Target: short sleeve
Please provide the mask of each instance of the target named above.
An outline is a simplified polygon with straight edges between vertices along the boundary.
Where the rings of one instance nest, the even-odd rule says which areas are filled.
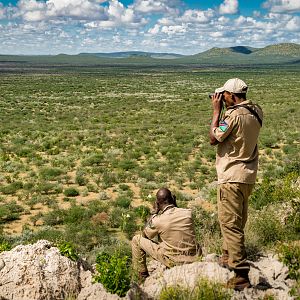
[[[218,127],[214,127],[212,131],[214,136],[219,142],[223,142],[228,136],[232,131],[236,124],[236,118],[230,115],[225,116],[225,118],[221,121],[220,122]]]
[[[158,235],[158,230],[156,226],[155,225],[155,219],[157,216],[158,215],[154,215],[146,225],[143,231],[143,232],[147,238],[152,239],[156,236]]]

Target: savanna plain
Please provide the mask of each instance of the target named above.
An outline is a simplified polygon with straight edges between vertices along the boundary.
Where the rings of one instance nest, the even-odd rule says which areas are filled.
[[[248,99],[260,105],[264,112],[264,122],[259,139],[260,163],[257,183],[250,200],[249,215],[246,231],[246,244],[250,258],[254,259],[260,253],[269,251],[278,253],[290,268],[292,276],[299,278],[300,189],[299,125],[300,107],[300,69],[295,67],[259,67],[143,66],[127,66],[12,68],[0,73],[0,242],[0,252],[22,243],[30,243],[42,239],[50,240],[72,255],[73,251],[93,263],[98,253],[118,251],[130,257],[130,240],[136,231],[140,230],[150,213],[157,189],[166,186],[176,195],[179,207],[193,207],[197,237],[205,253],[220,252],[221,238],[216,211],[216,193],[215,148],[209,145],[208,134],[211,116],[211,103],[207,95],[231,77],[239,77],[249,84]]]

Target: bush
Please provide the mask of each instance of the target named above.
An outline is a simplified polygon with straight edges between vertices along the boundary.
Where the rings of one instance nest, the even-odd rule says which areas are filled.
[[[201,278],[193,290],[186,287],[178,286],[171,286],[163,289],[159,296],[159,300],[217,300],[227,300],[231,299],[231,292],[223,288],[221,284],[211,282],[205,279]]]
[[[147,220],[150,215],[150,208],[146,206],[142,205],[137,207],[134,209],[134,213],[135,212],[137,216],[139,216],[142,220],[144,222]]]
[[[113,208],[109,215],[109,226],[113,228],[117,228],[121,226],[123,221],[122,215],[125,214],[127,214],[127,210],[123,208],[118,207],[114,207],[116,208]]]
[[[115,200],[115,205],[118,207],[125,208],[129,208],[131,203],[131,199],[120,196]]]
[[[88,182],[88,180],[82,172],[77,172],[76,174],[75,181],[79,186],[83,186],[87,184]]]
[[[133,235],[134,235],[138,228],[138,225],[137,225],[133,214],[131,213],[123,213],[122,215],[122,219],[121,230],[126,233],[126,235],[128,239],[132,239]]]
[[[14,182],[5,186],[1,187],[0,191],[4,194],[6,195],[15,194],[18,190],[23,188],[23,183],[18,181]]]
[[[40,170],[40,176],[42,179],[49,180],[54,180],[58,177],[63,174],[63,171],[61,169],[55,168],[44,168]]]
[[[75,197],[79,195],[80,194],[78,190],[75,188],[68,188],[64,190],[64,195],[67,197]]]
[[[286,229],[280,222],[277,215],[276,209],[270,206],[266,206],[260,211],[254,211],[249,215],[249,219],[246,228],[247,230],[246,235],[248,239],[250,244],[254,245],[258,245],[259,248],[266,246],[273,245],[276,241],[281,241],[287,238],[290,234]]]
[[[45,214],[43,218],[45,225],[53,226],[55,225],[59,225],[64,223],[64,221],[66,214],[65,210],[59,209],[55,209],[57,210],[50,211],[49,213]]]
[[[4,251],[9,251],[13,248],[12,247],[7,241],[4,241],[0,242],[0,253]]]
[[[201,247],[204,247],[205,252],[209,253],[216,252],[220,251],[221,241],[221,232],[218,220],[217,213],[213,212],[209,212],[200,207],[198,207],[193,210],[193,221],[195,228],[197,241],[199,242]]]
[[[260,209],[265,206],[271,203],[282,202],[287,202],[292,200],[300,195],[299,189],[295,186],[297,186],[298,174],[294,171],[285,175],[282,179],[275,182],[274,178],[270,178],[266,177],[263,179],[262,183],[257,186],[251,196],[250,199],[252,206],[256,209]]]
[[[63,242],[57,245],[57,246],[60,252],[63,256],[65,256],[74,261],[77,261],[79,258],[78,254],[77,254],[75,249],[73,245],[71,243],[67,242]]]
[[[18,219],[20,215],[20,212],[24,211],[24,209],[14,201],[11,201],[8,203],[0,205],[0,223],[8,221],[10,221]]]
[[[137,163],[135,161],[126,159],[121,161],[120,161],[118,165],[119,167],[120,168],[126,171],[133,169],[136,167],[137,167]]]
[[[102,153],[95,153],[97,154],[93,154],[88,157],[82,161],[82,165],[85,166],[95,166],[99,165],[103,162],[104,156]]]
[[[124,297],[130,288],[130,273],[129,269],[130,265],[130,260],[128,256],[122,256],[117,251],[112,254],[106,253],[104,252],[97,255],[96,262],[96,269],[97,273],[94,277],[95,282],[99,282],[105,287],[108,292],[119,295],[120,297]]]
[[[289,276],[291,279],[300,280],[300,243],[291,243],[289,244],[285,243],[281,243],[277,248],[278,253],[279,251],[279,259],[288,267],[289,271]]]

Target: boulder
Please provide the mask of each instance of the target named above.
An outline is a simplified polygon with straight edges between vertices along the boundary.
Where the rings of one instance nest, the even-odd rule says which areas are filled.
[[[94,268],[81,260],[75,262],[60,254],[59,250],[47,241],[41,240],[32,245],[20,245],[11,250],[0,253],[0,300],[60,300],[68,299],[87,300],[116,300],[121,298],[116,295],[108,293],[100,283],[93,283],[93,276]],[[209,254],[200,261],[190,264],[174,267],[170,269],[155,261],[150,261],[148,265],[150,276],[142,285],[133,284],[131,288],[123,299],[157,299],[163,288],[178,285],[193,289],[199,278],[203,277],[223,285],[235,274],[217,264],[218,255],[214,254]],[[266,299],[270,296],[279,300],[290,300],[294,299],[288,294],[293,282],[288,277],[288,268],[279,262],[277,256],[269,255],[260,258],[257,262],[250,262],[250,270],[249,277],[253,287],[240,292],[232,292],[232,300]]]
[[[63,300],[69,297],[72,299],[110,299],[120,299],[116,295],[112,295],[106,292],[101,284],[92,285],[92,268],[85,262],[81,261],[75,262],[66,257],[61,255],[57,247],[53,247],[51,243],[45,240],[41,240],[32,245],[20,245],[11,250],[0,253],[0,300]],[[91,296],[95,292],[96,295],[102,295],[97,298]],[[90,293],[86,292],[90,289]]]
[[[145,299],[156,299],[163,288],[177,285],[185,287],[193,288],[200,276],[223,285],[227,282],[229,278],[233,277],[235,273],[221,267],[217,263],[218,256],[215,254],[209,254],[200,261],[194,263],[167,269],[155,263],[158,267],[154,268],[150,265],[153,270],[149,269],[151,276],[147,278],[144,284],[140,287]],[[269,255],[261,258],[256,262],[250,262],[250,268],[249,277],[252,287],[240,292],[233,292],[231,300],[242,300],[267,299],[269,296],[279,300],[290,300],[294,299],[289,293],[291,283],[288,278],[288,269],[280,262],[276,256]]]

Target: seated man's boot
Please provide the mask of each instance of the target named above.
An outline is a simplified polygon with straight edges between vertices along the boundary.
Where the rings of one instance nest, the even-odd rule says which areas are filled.
[[[236,269],[238,270],[235,270],[235,276],[228,281],[226,285],[227,288],[231,288],[237,291],[242,291],[243,289],[251,287],[251,286],[248,275],[249,271],[249,269],[243,270],[245,269],[240,270]]]
[[[229,256],[228,252],[227,250],[223,250],[222,256],[218,258],[218,262],[219,266],[224,267],[222,268],[226,268],[230,270],[230,268],[228,264]]]
[[[144,283],[144,282],[149,275],[148,271],[142,271],[144,272],[139,272],[138,275],[138,283],[140,284]]]

